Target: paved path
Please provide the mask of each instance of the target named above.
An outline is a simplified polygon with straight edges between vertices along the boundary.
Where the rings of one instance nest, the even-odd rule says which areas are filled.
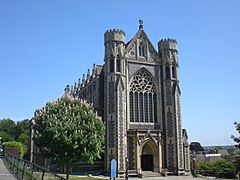
[[[211,177],[207,178],[208,177],[204,178],[197,177],[187,176],[168,176],[164,177],[154,177],[142,178],[138,178],[132,177],[128,179],[131,180],[219,180],[221,179],[217,179],[212,177],[210,178]],[[223,179],[226,180],[228,179]],[[222,178],[221,180],[223,180]]]
[[[16,180],[16,179],[8,170],[5,166],[3,162],[2,158],[0,158],[0,180]]]
[[[193,180],[191,179],[200,180],[198,179],[204,180],[201,178],[194,178],[191,176],[168,176],[164,177],[150,177],[142,178],[138,178],[132,177],[128,179],[131,180],[142,180],[140,179],[145,180]]]

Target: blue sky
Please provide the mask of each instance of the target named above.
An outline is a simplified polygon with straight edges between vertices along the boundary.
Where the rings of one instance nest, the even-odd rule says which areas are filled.
[[[0,0],[0,119],[9,117],[17,121],[32,117],[35,109],[44,106],[47,101],[56,99],[62,95],[66,84],[72,84],[92,67],[92,63],[102,64],[104,52],[103,35],[107,29],[116,28],[124,30],[127,36],[127,40],[131,39],[138,30],[138,19],[144,19],[144,30],[157,50],[157,42],[164,38],[175,38],[178,42],[179,50],[181,97],[181,103],[183,127],[187,128],[190,141],[198,141],[204,145],[229,145],[234,143],[229,136],[236,133],[232,122],[240,120],[240,97],[239,93],[240,85],[239,67],[240,63],[239,53],[240,49],[240,25],[239,21],[240,15],[240,0],[202,0],[197,1],[175,0],[170,1],[156,0],[144,1],[130,0],[113,1],[53,0],[38,0],[34,1],[28,0]]]

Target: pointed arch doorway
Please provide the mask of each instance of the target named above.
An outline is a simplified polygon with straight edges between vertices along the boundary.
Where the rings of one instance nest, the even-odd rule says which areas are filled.
[[[142,171],[154,171],[154,164],[157,162],[154,162],[154,158],[156,161],[157,156],[156,151],[156,147],[152,143],[148,141],[149,142],[144,143],[142,147],[141,160],[141,167]]]

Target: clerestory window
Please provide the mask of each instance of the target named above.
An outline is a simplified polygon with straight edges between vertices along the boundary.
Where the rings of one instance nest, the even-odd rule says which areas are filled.
[[[154,83],[153,79],[146,70],[142,69],[133,77],[130,83],[129,101],[130,113],[130,122],[141,122],[150,123],[157,122],[157,102],[156,87]]]

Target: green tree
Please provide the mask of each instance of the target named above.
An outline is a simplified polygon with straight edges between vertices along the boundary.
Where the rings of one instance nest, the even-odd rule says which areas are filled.
[[[10,135],[12,139],[15,139],[15,131],[16,125],[14,121],[9,118],[2,118],[4,119],[0,120],[0,130],[1,132],[5,132]]]
[[[62,164],[66,164],[66,168],[67,180],[69,177],[69,169],[74,162],[83,161],[91,163],[100,156],[103,151],[105,129],[105,125],[101,120],[95,113],[92,107],[88,104],[82,100],[64,97],[53,103],[47,103],[45,107],[36,114],[35,120],[35,124],[34,128],[35,130],[34,141],[36,145],[46,156],[51,158],[55,161]]]
[[[240,159],[239,155],[237,155],[235,161],[236,168],[239,173],[240,170]],[[239,149],[240,147],[240,137],[239,137],[232,135],[231,138],[238,144],[236,145]],[[235,127],[238,133],[240,134],[240,123],[236,122],[234,122]]]
[[[239,137],[232,135],[231,138],[237,143],[238,143],[237,147],[240,148],[240,137]],[[240,134],[240,123],[236,122],[234,122],[235,127],[238,133]]]
[[[8,141],[13,141],[14,140],[12,136],[8,133],[3,131],[0,131],[1,143]]]
[[[23,145],[24,150],[24,154],[28,153],[27,152],[30,140],[30,123],[29,119],[24,119],[26,120],[19,121],[16,123],[15,130],[15,140],[22,143]]]
[[[30,133],[30,123],[29,119],[24,119],[26,120],[19,121],[16,123],[15,130],[15,138],[18,139],[21,134],[24,134],[29,135]]]
[[[215,174],[216,176],[228,178],[235,178],[236,171],[236,167],[234,163],[232,162],[228,162],[223,160],[219,160],[221,161],[213,162],[214,163],[205,162],[201,164],[199,169],[206,172],[211,174]]]

